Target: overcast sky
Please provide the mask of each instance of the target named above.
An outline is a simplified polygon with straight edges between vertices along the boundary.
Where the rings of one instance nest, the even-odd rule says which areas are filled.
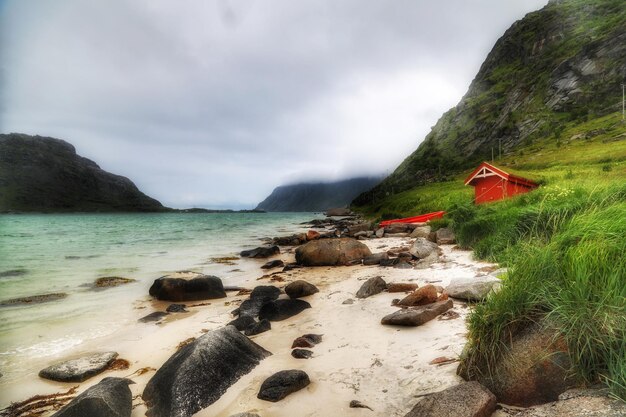
[[[305,0],[237,1],[125,0],[0,0],[0,133],[18,132],[51,136],[67,140],[77,148],[78,153],[96,161],[103,169],[131,178],[145,193],[172,207],[253,207],[277,186],[302,180],[330,180],[390,172],[417,147],[444,111],[458,103],[494,43],[513,22],[544,5],[548,0]]]

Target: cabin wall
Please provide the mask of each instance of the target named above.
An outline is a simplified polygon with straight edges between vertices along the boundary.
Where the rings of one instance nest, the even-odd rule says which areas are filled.
[[[534,188],[508,181],[507,180],[506,185],[507,196],[511,197],[512,196],[526,193],[532,190]]]
[[[500,177],[496,175],[483,178],[477,180],[474,187],[475,191],[475,203],[480,204],[492,201],[503,199],[505,190],[508,191],[505,187],[506,181]]]

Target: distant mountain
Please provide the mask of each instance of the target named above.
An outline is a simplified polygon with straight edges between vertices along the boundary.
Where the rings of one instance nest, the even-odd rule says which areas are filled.
[[[257,209],[273,212],[290,212],[323,211],[331,208],[347,206],[355,197],[377,185],[382,179],[382,177],[361,177],[341,181],[324,183],[320,182],[316,183],[302,183],[277,187],[273,191],[265,200],[258,204]]]
[[[442,116],[418,148],[399,165],[396,170],[376,187],[356,198],[353,205],[382,204],[387,197],[426,183],[444,180],[452,175],[465,171],[501,152],[506,156],[522,150],[531,153],[533,144],[550,136],[558,144],[570,138],[560,138],[564,126],[573,126],[622,110],[622,84],[626,79],[626,9],[624,0],[551,0],[541,10],[530,13],[512,25],[495,44],[461,101]]]
[[[145,195],[127,178],[104,171],[94,162],[76,154],[75,148],[67,142],[53,138],[13,133],[0,135],[0,212],[142,212],[167,210],[156,200]]]

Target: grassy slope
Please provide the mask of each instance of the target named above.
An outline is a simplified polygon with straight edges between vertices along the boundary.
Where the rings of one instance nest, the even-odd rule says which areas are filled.
[[[568,344],[575,372],[584,382],[607,382],[615,396],[626,400],[626,255],[626,125],[621,122],[621,113],[612,114],[582,123],[566,123],[558,141],[552,136],[544,137],[495,163],[516,173],[539,181],[542,185],[538,190],[504,201],[478,206],[472,205],[473,189],[463,186],[464,174],[446,182],[424,185],[360,208],[364,214],[373,218],[408,216],[436,210],[446,210],[450,214],[436,225],[451,224],[455,229],[460,246],[474,249],[476,257],[493,260],[509,267],[510,271],[501,292],[476,307],[469,320],[469,341],[462,365],[467,375],[476,379],[488,374],[514,334],[529,324],[538,321],[555,329],[555,337],[563,337]]]

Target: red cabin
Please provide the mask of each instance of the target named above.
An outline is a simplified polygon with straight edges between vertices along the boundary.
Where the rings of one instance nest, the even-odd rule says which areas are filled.
[[[510,174],[486,162],[482,162],[467,178],[464,185],[474,185],[475,193],[474,202],[478,204],[499,200],[528,192],[538,187],[538,184],[531,180]]]

